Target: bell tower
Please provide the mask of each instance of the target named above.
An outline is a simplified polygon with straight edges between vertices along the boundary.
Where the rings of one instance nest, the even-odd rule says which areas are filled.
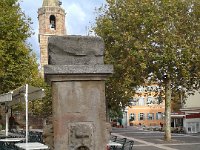
[[[48,37],[54,35],[64,35],[66,34],[65,23],[65,10],[60,6],[62,5],[61,1],[57,0],[43,0],[43,2],[42,7],[38,9],[39,30],[38,41],[39,41],[40,51],[40,60],[41,70],[42,76],[44,71],[43,66],[48,64],[48,51],[47,47],[48,43]]]

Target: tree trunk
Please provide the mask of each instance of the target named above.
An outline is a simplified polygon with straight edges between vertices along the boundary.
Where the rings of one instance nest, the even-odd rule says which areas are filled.
[[[171,90],[171,81],[169,78],[165,83],[165,137],[164,137],[166,141],[170,141],[171,139],[171,95],[172,91]]]

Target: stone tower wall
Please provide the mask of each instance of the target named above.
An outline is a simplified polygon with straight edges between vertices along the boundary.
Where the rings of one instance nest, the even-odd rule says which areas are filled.
[[[65,23],[65,10],[58,6],[44,6],[46,7],[39,8],[38,12],[39,30],[39,34],[38,38],[40,47],[40,57],[41,71],[43,75],[43,66],[47,64],[48,64],[48,51],[47,49],[48,37],[54,35],[64,35],[66,34]],[[55,30],[50,28],[50,16],[53,15],[54,15],[56,19],[56,26]]]

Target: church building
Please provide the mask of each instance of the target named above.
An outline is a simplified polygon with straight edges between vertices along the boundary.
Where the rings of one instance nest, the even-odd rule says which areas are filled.
[[[58,35],[63,36],[61,35],[66,35],[65,20],[65,14],[66,16],[65,10],[61,7],[62,3],[61,1],[57,0],[43,0],[43,2],[42,7],[38,9],[39,30],[38,41],[39,41],[40,51],[40,58],[41,72],[43,75],[43,66],[48,64],[48,47],[47,49],[48,43],[48,38],[49,36]]]

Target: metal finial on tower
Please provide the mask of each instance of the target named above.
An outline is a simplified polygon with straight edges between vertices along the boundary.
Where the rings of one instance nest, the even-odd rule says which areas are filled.
[[[43,0],[43,6],[42,4],[43,8],[45,6],[60,6],[60,0]]]
[[[59,5],[62,5],[62,1],[60,0],[59,1]]]

